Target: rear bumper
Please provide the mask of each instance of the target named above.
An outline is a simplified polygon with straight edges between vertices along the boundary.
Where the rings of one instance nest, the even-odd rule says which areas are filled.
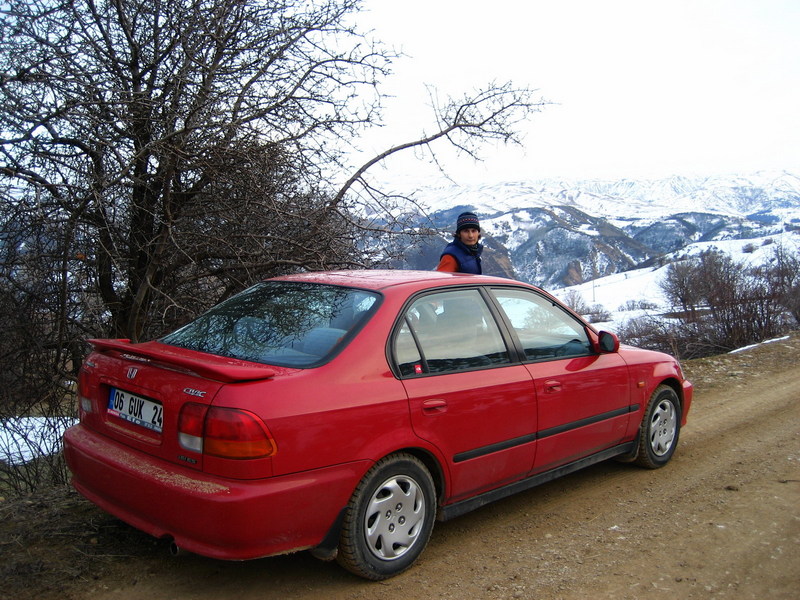
[[[213,558],[238,560],[262,557],[314,547],[321,542],[348,501],[358,481],[369,466],[368,460],[284,476],[255,480],[234,480],[211,476],[140,453],[77,424],[64,434],[64,453],[73,476],[72,483],[79,492],[101,508],[140,530],[159,538],[169,537],[182,549]]]

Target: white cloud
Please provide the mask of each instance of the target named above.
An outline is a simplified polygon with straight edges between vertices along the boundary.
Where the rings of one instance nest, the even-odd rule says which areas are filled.
[[[396,97],[387,105],[387,127],[364,139],[369,150],[385,149],[430,125],[425,84],[433,85],[443,93],[459,94],[494,81],[510,80],[538,89],[543,97],[556,103],[530,119],[524,149],[493,149],[486,165],[475,167],[468,158],[446,162],[454,175],[465,180],[551,177],[556,176],[599,177],[654,176],[682,173],[712,174],[773,168],[799,170],[800,164],[800,44],[800,4],[792,0],[672,0],[668,1],[616,0],[514,1],[406,0],[402,3],[366,0],[360,26],[373,29],[376,37],[406,52],[410,57],[398,61],[386,91]],[[406,157],[392,163],[396,169],[420,169],[420,164]]]

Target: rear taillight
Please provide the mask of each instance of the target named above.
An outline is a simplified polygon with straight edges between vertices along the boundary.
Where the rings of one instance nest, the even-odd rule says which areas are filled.
[[[178,429],[178,436],[180,445],[184,448],[191,451],[199,453],[203,453],[203,437],[204,421],[208,407],[204,405],[193,403],[186,403],[182,408],[179,416]]]
[[[92,404],[91,399],[85,396],[81,395],[77,398],[79,398],[79,402],[80,410],[86,413],[90,413],[93,412],[93,408]]]
[[[88,375],[82,370],[79,376],[77,390],[79,405],[79,418],[83,421],[84,416],[93,412],[93,405],[88,392],[88,386],[87,381]]]
[[[185,449],[218,457],[238,459],[264,458],[275,454],[276,447],[266,426],[256,415],[245,410],[205,406],[194,403],[188,403],[182,408],[179,419],[179,442]]]

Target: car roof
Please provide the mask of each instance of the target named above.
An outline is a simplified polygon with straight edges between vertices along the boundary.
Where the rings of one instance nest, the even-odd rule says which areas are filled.
[[[348,270],[309,272],[276,277],[270,280],[305,282],[347,286],[378,291],[397,286],[423,288],[440,285],[458,284],[526,285],[513,280],[493,276],[433,271],[389,269],[374,269],[372,270]]]

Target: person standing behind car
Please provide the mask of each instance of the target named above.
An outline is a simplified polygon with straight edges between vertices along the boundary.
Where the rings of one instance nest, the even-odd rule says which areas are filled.
[[[479,242],[481,235],[479,220],[473,212],[465,212],[458,215],[454,239],[444,249],[440,258],[440,262],[435,270],[439,271],[456,272],[482,274],[481,257],[483,246]]]

